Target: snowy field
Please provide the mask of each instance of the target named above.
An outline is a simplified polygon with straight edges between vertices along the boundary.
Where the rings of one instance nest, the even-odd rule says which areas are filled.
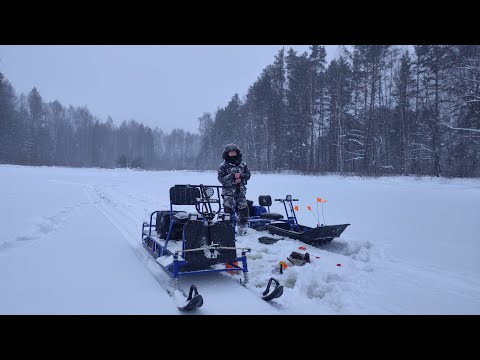
[[[269,194],[274,198],[284,198],[287,193],[299,198],[297,215],[300,224],[315,226],[316,219],[305,207],[310,205],[316,214],[316,197],[325,198],[324,215],[326,224],[351,224],[340,237],[320,249],[286,238],[272,245],[260,244],[257,239],[265,233],[249,229],[246,236],[238,238],[237,245],[252,247],[249,257],[250,282],[246,288],[238,285],[236,277],[217,273],[186,277],[181,282],[196,284],[206,303],[194,313],[202,314],[480,314],[480,181],[421,178],[345,178],[334,176],[264,175],[253,172],[246,196],[257,204],[259,195]],[[176,184],[199,183],[217,185],[216,172],[153,172],[147,171],[34,167],[0,165],[0,314],[181,314],[162,287],[167,275],[141,245],[141,225],[154,210],[169,209],[169,187]],[[301,267],[290,267],[281,275],[277,271],[278,263],[301,246],[306,246],[313,262]],[[276,277],[285,288],[283,296],[268,303],[259,298],[271,276]],[[270,211],[284,213],[282,204],[274,203]]]

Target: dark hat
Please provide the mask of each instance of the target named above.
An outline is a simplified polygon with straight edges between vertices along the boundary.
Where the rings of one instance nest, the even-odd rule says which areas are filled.
[[[242,153],[238,146],[236,144],[232,143],[226,145],[223,153],[222,154],[222,158],[225,159],[230,151],[235,151],[237,152],[237,156],[240,160],[242,156]]]

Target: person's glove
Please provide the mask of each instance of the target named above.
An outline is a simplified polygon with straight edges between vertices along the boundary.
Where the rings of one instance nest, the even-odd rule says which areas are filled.
[[[235,178],[235,184],[240,184],[241,182],[240,174],[241,176],[241,174],[237,172],[237,173],[234,174]]]

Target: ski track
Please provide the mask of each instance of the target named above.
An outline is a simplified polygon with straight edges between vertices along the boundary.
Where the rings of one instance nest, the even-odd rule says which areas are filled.
[[[0,244],[0,251],[5,250],[19,246],[21,246],[31,241],[38,241],[45,238],[53,232],[55,232],[66,226],[67,221],[79,211],[79,209],[89,203],[87,202],[80,202],[73,206],[68,206],[63,208],[54,215],[43,217],[36,221],[33,232],[16,236],[12,239],[7,240]]]
[[[133,252],[141,262],[142,262],[153,277],[163,288],[168,288],[169,280],[158,271],[158,264],[156,264],[154,260],[144,249],[142,245],[134,240],[135,236],[132,230],[127,230],[124,221],[122,226],[120,223],[126,219],[124,218],[120,220],[118,214],[122,211],[117,204],[110,200],[97,186],[89,185],[84,185],[83,190],[90,203],[108,220],[110,224],[114,226],[131,247]],[[107,205],[115,207],[115,211],[110,210]],[[137,228],[140,229],[140,227],[137,223]],[[140,230],[137,235],[140,236]],[[173,300],[172,305],[175,304]]]

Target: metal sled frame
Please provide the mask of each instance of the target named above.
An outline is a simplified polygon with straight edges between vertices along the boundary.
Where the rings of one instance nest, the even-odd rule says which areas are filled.
[[[185,224],[183,224],[182,237],[182,250],[171,250],[169,247],[173,231],[174,219],[173,205],[194,205],[196,210],[197,214],[188,214],[189,217],[187,222],[199,222],[206,226],[210,224],[221,209],[220,196],[220,192],[221,186],[199,185],[176,185],[170,189],[170,220],[168,233],[165,240],[159,238],[152,233],[152,228],[156,230],[156,215],[161,211],[158,210],[151,213],[149,223],[145,222],[142,225],[142,243],[152,256],[156,258],[158,263],[175,279],[181,276],[199,274],[212,272],[237,271],[243,271],[246,281],[248,280],[247,275],[248,271],[246,253],[250,252],[251,248],[243,248],[224,246],[213,244],[199,248],[185,249]],[[221,264],[228,265],[231,267],[219,268],[210,268],[181,271],[189,262],[184,259],[187,252],[203,252],[207,250],[213,251],[222,250],[241,250],[241,257],[237,256],[235,261],[224,263],[220,262],[213,265]],[[207,197],[206,188],[211,188],[216,189],[217,198],[211,198],[213,195]],[[167,258],[173,256],[173,262],[168,262],[166,265],[157,259],[161,257]],[[218,204],[218,211],[213,211],[212,204]],[[240,261],[242,266],[237,265]],[[184,196],[178,196],[179,193]],[[181,239],[175,239],[176,242]]]

